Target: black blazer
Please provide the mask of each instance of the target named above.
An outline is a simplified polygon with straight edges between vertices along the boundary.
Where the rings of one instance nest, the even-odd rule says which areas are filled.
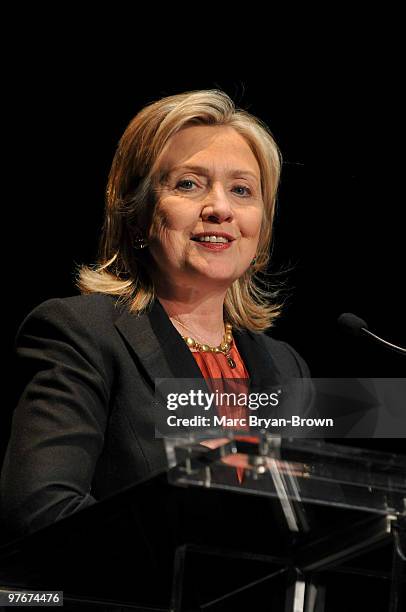
[[[112,296],[101,294],[90,294],[45,301],[33,310],[22,323],[16,336],[16,351],[22,394],[13,416],[11,435],[1,475],[1,507],[4,521],[9,533],[26,534],[64,517],[110,495],[167,466],[165,451],[162,440],[155,439],[152,409],[154,398],[154,378],[203,378],[194,358],[157,298],[147,315],[135,316]],[[234,339],[249,373],[251,387],[260,389],[269,384],[277,384],[286,377],[310,377],[307,365],[293,348],[264,334],[245,331],[233,331]],[[306,405],[312,402],[312,387],[304,382],[298,400]]]

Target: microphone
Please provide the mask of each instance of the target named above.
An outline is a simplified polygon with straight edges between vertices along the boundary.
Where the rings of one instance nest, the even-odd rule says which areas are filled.
[[[394,351],[406,355],[406,348],[395,345],[381,338],[370,331],[367,324],[364,320],[352,313],[344,313],[339,316],[337,321],[340,327],[350,334],[358,337],[363,335],[367,335],[377,342]]]

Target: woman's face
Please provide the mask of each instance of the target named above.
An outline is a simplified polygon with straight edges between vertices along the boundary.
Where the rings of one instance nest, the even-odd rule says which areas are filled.
[[[191,126],[183,129],[171,138],[158,161],[158,201],[148,239],[151,253],[155,263],[158,280],[171,282],[179,285],[227,288],[246,271],[255,255],[258,243],[264,206],[262,199],[260,169],[256,159],[245,139],[230,126]],[[207,237],[217,236],[222,242],[206,241],[198,241],[195,237],[203,235]]]

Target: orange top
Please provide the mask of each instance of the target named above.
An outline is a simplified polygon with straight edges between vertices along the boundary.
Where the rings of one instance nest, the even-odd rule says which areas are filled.
[[[218,391],[234,392],[238,395],[248,392],[248,384],[249,374],[239,353],[236,344],[233,343],[229,354],[236,364],[236,368],[231,368],[225,355],[221,353],[191,351],[209,387],[213,392]],[[242,422],[248,423],[248,408],[246,404],[240,405],[233,405],[218,403],[216,405],[218,414],[227,418],[232,418],[237,425],[228,426],[238,430],[249,430],[249,424],[240,424],[241,418],[246,420]],[[241,484],[243,478],[244,468],[236,468],[238,480]],[[232,383],[228,382],[223,386],[220,384],[222,379],[240,379],[241,382]]]
[[[248,379],[249,375],[235,343],[234,341],[229,354],[236,364],[236,368],[231,368],[225,355],[221,353],[202,352],[196,351],[191,351],[196,361],[200,368],[205,379],[216,378],[216,379],[227,378],[244,378]]]

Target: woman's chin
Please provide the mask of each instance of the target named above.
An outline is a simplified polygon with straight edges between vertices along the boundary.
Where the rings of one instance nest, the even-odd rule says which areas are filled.
[[[226,269],[219,270],[214,267],[208,270],[199,270],[199,277],[208,283],[217,283],[223,285],[230,286],[234,281],[241,276],[234,270],[224,270]]]

